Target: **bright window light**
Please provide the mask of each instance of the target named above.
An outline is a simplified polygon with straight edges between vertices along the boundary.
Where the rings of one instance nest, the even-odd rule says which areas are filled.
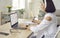
[[[12,10],[24,9],[25,7],[25,1],[27,0],[12,0]],[[28,2],[31,2],[31,0],[28,0]]]
[[[18,0],[12,0],[12,10],[17,10],[19,5],[18,4]]]
[[[25,7],[25,0],[20,0],[20,9],[24,9]]]

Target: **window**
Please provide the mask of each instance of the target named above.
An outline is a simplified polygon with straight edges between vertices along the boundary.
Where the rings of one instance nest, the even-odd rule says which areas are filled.
[[[20,0],[20,9],[24,9],[25,7],[25,0]]]
[[[19,0],[12,0],[12,10],[17,10],[18,8]]]
[[[12,10],[24,9],[25,7],[25,0],[12,0]]]

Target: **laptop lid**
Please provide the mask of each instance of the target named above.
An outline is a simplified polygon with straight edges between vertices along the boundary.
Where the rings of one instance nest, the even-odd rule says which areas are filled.
[[[11,12],[10,16],[11,20],[11,27],[13,28],[17,28],[18,26],[18,19],[17,12]]]

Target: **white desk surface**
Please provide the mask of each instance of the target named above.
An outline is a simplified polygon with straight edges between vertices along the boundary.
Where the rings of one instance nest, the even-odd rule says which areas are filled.
[[[11,29],[10,23],[6,23],[8,24],[1,25],[0,28],[0,32],[5,32],[10,34],[8,36],[2,35],[0,33],[0,38],[27,38],[32,32],[29,30],[19,30],[22,32],[18,33],[10,33],[10,29]]]

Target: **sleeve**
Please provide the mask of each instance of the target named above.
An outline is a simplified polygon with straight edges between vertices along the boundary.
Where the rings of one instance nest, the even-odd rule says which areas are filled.
[[[43,19],[43,21],[38,25],[34,27],[29,28],[32,30],[30,31],[37,32],[44,29],[50,25],[52,23],[50,21]]]

